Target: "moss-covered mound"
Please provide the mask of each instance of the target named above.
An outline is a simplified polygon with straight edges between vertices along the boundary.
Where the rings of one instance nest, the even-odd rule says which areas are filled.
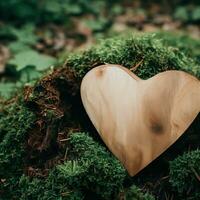
[[[148,35],[131,35],[112,38],[103,41],[98,45],[84,52],[78,52],[68,57],[64,65],[57,68],[37,82],[34,87],[26,87],[23,94],[1,105],[0,128],[0,199],[95,199],[142,199],[146,200],[171,198],[178,199],[199,199],[196,194],[200,193],[199,180],[200,165],[194,163],[199,161],[200,151],[190,152],[181,156],[186,151],[196,149],[200,146],[200,137],[198,133],[200,129],[200,117],[198,116],[185,135],[166,152],[135,177],[130,179],[123,167],[109,151],[102,142],[88,118],[81,103],[79,92],[79,88],[81,80],[87,71],[94,67],[105,63],[120,64],[128,68],[136,66],[134,73],[145,80],[160,72],[172,69],[187,71],[200,79],[200,42],[184,36],[175,36],[162,33]],[[169,165],[169,161],[177,157],[180,156],[173,161]],[[187,185],[192,180],[194,184]],[[132,184],[138,185],[142,190],[138,188]]]

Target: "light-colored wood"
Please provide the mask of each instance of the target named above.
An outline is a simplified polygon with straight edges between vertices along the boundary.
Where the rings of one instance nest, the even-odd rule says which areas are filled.
[[[93,69],[87,73],[82,81],[81,88],[81,97],[86,111],[95,127],[105,143],[112,152],[123,164],[131,176],[136,174],[162,153],[182,135],[196,117],[200,111],[200,81],[194,77],[184,72],[178,71],[168,71],[160,73],[147,80],[143,80],[139,78],[126,68],[118,65],[103,65]]]

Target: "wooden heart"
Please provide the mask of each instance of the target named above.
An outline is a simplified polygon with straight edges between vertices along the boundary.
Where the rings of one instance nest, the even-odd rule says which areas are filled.
[[[127,69],[118,65],[103,65],[93,69],[87,73],[82,81],[81,88],[81,96],[83,104],[89,117],[105,143],[112,152],[123,164],[132,177],[162,153],[180,137],[193,121],[200,111],[200,81],[194,77],[184,72],[178,71],[168,71],[160,73],[147,80],[142,80]]]

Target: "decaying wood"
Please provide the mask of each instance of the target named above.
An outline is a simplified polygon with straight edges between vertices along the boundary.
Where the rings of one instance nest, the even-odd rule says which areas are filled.
[[[186,130],[200,111],[200,81],[194,77],[184,72],[178,71],[168,71],[160,73],[153,77],[147,80],[143,80],[138,77],[129,70],[119,65],[103,65],[93,69],[87,73],[82,82],[81,87],[81,95],[84,107],[95,127],[107,146],[112,152],[123,164],[131,176],[135,175],[163,152],[179,138]]]

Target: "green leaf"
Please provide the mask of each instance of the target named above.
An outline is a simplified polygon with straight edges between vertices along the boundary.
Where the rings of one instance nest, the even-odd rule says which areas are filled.
[[[179,6],[175,11],[174,18],[182,21],[185,22],[189,20],[189,17],[187,8],[183,6]]]
[[[105,17],[101,17],[98,19],[93,19],[85,20],[85,22],[86,26],[90,28],[91,30],[96,31],[101,31],[105,29],[109,22],[108,19],[104,18]]]
[[[82,10],[80,6],[81,5],[73,4],[63,4],[62,7],[65,13],[69,15],[72,14],[72,15],[76,15],[81,14]]]
[[[38,37],[37,36],[34,32],[35,28],[35,26],[31,24],[28,24],[24,26],[20,29],[17,29],[13,28],[12,30],[13,36],[14,34],[17,38],[18,42],[22,42],[22,43],[30,45],[34,45],[37,41]]]
[[[7,99],[11,98],[12,96],[16,91],[16,85],[13,83],[7,82],[9,83],[0,83],[0,98]]]
[[[20,53],[16,54],[14,58],[9,61],[9,64],[14,65],[16,66],[16,70],[19,71],[28,66],[35,66],[38,71],[42,71],[45,70],[51,66],[55,64],[56,64],[56,59],[50,56],[44,55],[45,54],[40,54],[35,51],[31,50],[27,51],[19,52]]]
[[[199,6],[195,8],[194,9],[192,13],[192,14],[191,18],[192,16],[192,20],[197,21],[199,21],[200,19],[200,6]]]
[[[59,2],[50,0],[46,2],[45,6],[45,10],[52,13],[57,13],[61,12],[61,4]]]
[[[28,66],[19,71],[20,75],[20,83],[29,83],[40,78],[42,74],[41,72],[37,71],[35,67],[31,66]]]
[[[14,33],[13,35],[13,28],[14,30],[13,26],[9,25],[1,25],[0,28],[0,39],[3,40],[8,40],[10,41],[15,40],[17,39],[15,35]]]
[[[13,42],[8,45],[8,47],[11,51],[11,52],[15,54],[20,52],[23,51],[31,50],[31,49],[28,45],[23,43],[20,41],[15,41],[17,42]]]

